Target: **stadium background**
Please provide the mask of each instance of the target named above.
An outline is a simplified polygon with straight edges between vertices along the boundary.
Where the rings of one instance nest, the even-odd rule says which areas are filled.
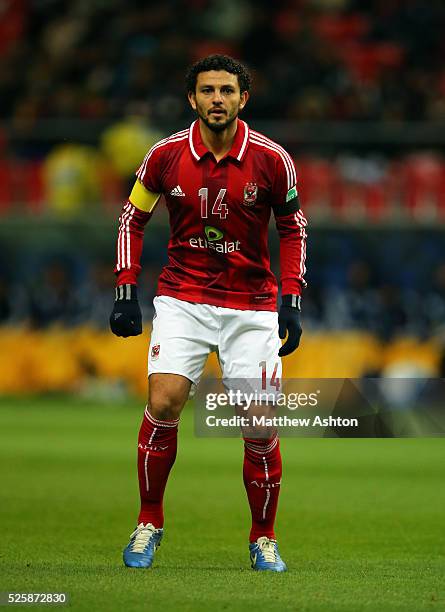
[[[119,552],[131,528],[137,501],[133,449],[145,393],[147,335],[129,340],[116,339],[109,331],[117,216],[147,148],[160,137],[185,126],[192,118],[183,93],[185,66],[209,52],[224,52],[243,59],[253,71],[254,87],[244,118],[254,127],[280,142],[296,158],[302,204],[309,221],[308,288],[303,301],[302,347],[284,362],[286,376],[319,377],[404,376],[444,377],[445,239],[445,8],[441,0],[166,0],[162,3],[116,0],[0,0],[0,7],[0,396],[2,479],[1,519],[3,548],[1,589],[70,589],[78,609],[139,609],[141,593],[170,610],[161,588],[168,589],[170,605],[192,610],[255,605],[261,597],[269,609],[334,610],[415,610],[439,608],[443,603],[443,454],[441,440],[387,441],[283,440],[287,485],[281,508],[280,531],[286,559],[299,575],[292,583],[276,579],[274,593],[255,577],[225,571],[234,558],[236,567],[248,567],[239,543],[245,541],[246,510],[241,486],[234,490],[242,453],[238,440],[199,440],[193,438],[190,414],[183,417],[181,449],[166,502],[185,511],[169,520],[175,560],[171,563],[166,546],[159,559],[158,592],[144,578],[121,574]],[[140,294],[148,331],[157,276],[167,253],[168,225],[161,205],[146,230]],[[272,221],[271,238],[272,266],[277,270],[277,241]],[[234,541],[216,540],[228,528]],[[214,556],[222,545],[230,561]],[[209,361],[208,372],[216,372],[215,360]],[[198,524],[200,537],[190,542]]]
[[[109,336],[106,325],[112,299],[115,222],[144,153],[156,139],[188,124],[192,117],[184,96],[184,72],[187,65],[208,52],[226,52],[246,61],[254,73],[254,89],[244,117],[256,128],[280,142],[293,154],[299,174],[301,199],[310,224],[308,252],[308,289],[303,302],[304,334],[301,349],[286,361],[286,375],[355,377],[398,372],[437,377],[442,371],[445,310],[445,170],[444,157],[445,86],[443,29],[444,8],[441,2],[321,0],[285,2],[209,1],[151,3],[111,1],[67,2],[17,0],[1,3],[0,58],[0,241],[0,334],[7,358],[0,371],[0,388],[3,392],[78,391],[103,381],[144,394],[146,337],[125,343]],[[165,256],[168,233],[166,217],[161,205],[147,229],[140,294],[148,324],[157,276]],[[272,261],[277,270],[277,239],[271,230]]]

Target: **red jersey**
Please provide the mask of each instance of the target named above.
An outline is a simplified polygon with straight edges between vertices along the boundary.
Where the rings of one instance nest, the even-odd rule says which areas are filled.
[[[282,294],[300,294],[305,284],[306,220],[299,206],[296,171],[290,155],[279,145],[261,134],[250,129],[244,121],[238,119],[237,129],[231,150],[218,162],[202,141],[198,119],[187,129],[162,140],[150,149],[136,173],[137,178],[148,191],[164,194],[169,214],[171,233],[168,248],[168,263],[160,273],[157,295],[165,295],[188,301],[245,310],[276,310],[277,282],[270,268],[268,241],[268,223],[273,210],[280,239],[280,257]],[[117,266],[118,284],[135,283],[140,269],[143,229],[151,214],[139,210],[128,200],[120,217]]]

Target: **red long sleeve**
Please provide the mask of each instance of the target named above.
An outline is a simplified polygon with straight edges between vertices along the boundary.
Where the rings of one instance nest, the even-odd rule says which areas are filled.
[[[292,294],[301,295],[302,291],[307,285],[304,279],[304,275],[306,271],[305,263],[306,257],[306,231],[307,221],[300,209],[294,213],[284,216],[276,216],[276,225],[280,239],[280,267],[281,275],[282,295],[287,295]]]
[[[137,284],[137,278],[141,269],[140,260],[142,252],[143,242],[143,238],[145,226],[151,217],[152,213],[142,211],[137,208],[128,200],[123,207],[119,219],[119,226],[117,244],[117,259],[114,271],[117,276],[117,285],[129,283],[132,284]]]

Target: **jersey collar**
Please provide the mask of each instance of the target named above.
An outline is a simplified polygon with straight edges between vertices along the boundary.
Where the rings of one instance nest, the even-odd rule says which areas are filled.
[[[238,125],[232,147],[223,159],[230,157],[238,161],[242,161],[246,153],[249,140],[249,128],[247,123],[238,118]],[[189,144],[192,155],[198,162],[205,154],[210,153],[202,141],[199,126],[199,121],[195,120],[191,125],[189,129]]]

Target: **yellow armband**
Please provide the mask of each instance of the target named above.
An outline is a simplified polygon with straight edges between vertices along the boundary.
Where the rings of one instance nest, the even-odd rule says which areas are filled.
[[[142,183],[137,179],[132,190],[129,198],[132,204],[137,208],[145,212],[152,212],[154,209],[159,199],[161,194],[157,194],[150,191],[146,189]]]

